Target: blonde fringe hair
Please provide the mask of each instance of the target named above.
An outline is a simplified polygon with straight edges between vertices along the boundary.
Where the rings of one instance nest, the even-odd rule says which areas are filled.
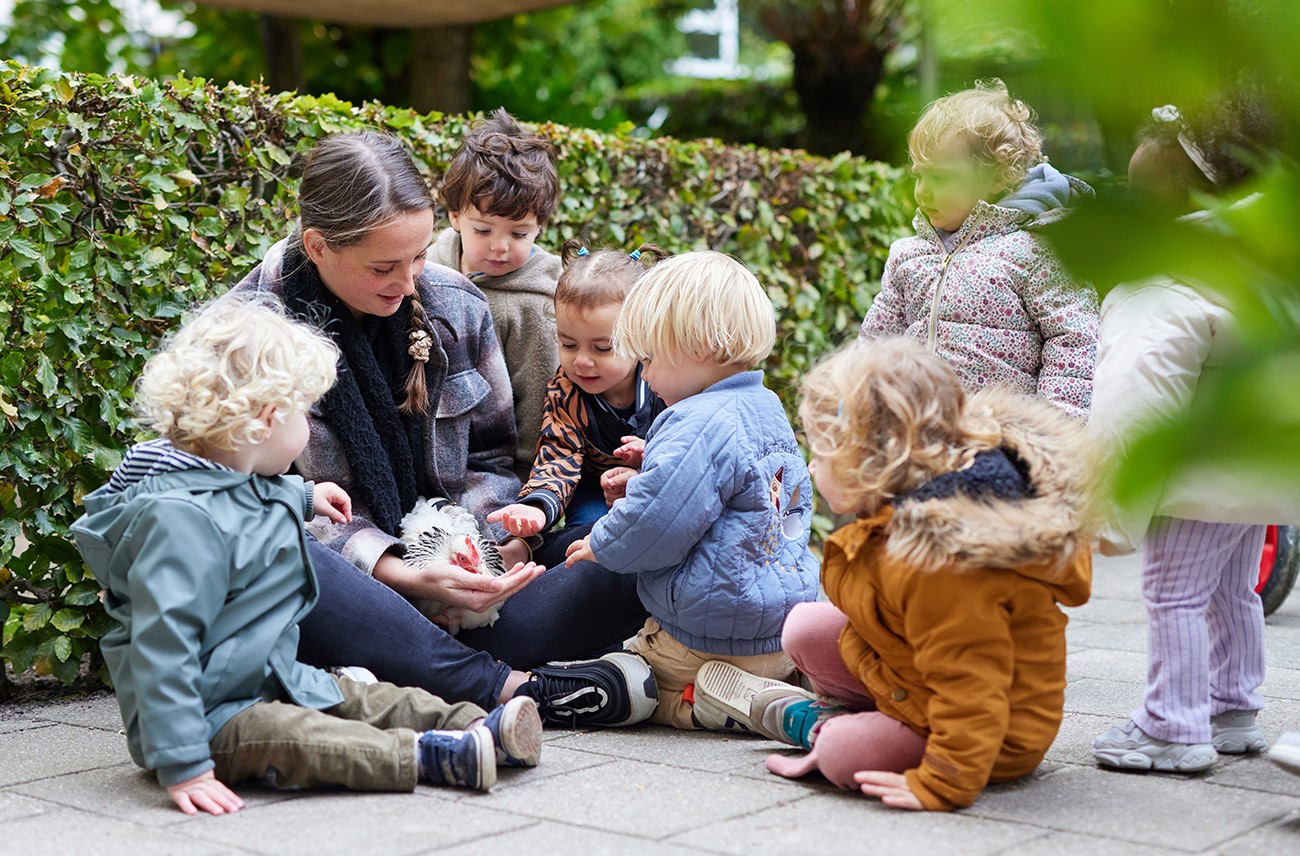
[[[198,312],[147,364],[136,388],[136,406],[142,422],[181,449],[195,454],[213,448],[228,450],[265,441],[270,429],[258,417],[267,406],[275,408],[278,420],[308,407],[334,385],[338,355],[337,347],[319,331],[287,318],[277,302],[265,297],[247,300],[227,295]]]
[[[975,87],[940,98],[926,107],[908,138],[909,154],[914,165],[927,165],[938,154],[955,142],[964,147],[976,162],[993,170],[999,191],[1005,192],[1022,182],[1030,168],[1046,160],[1042,153],[1042,132],[1034,125],[1035,113],[1022,101],[1012,98],[1001,80],[978,81]]]
[[[1001,442],[1001,431],[991,419],[975,416],[966,410],[966,396],[955,374],[945,363],[916,342],[901,336],[851,344],[814,367],[802,384],[799,412],[811,453],[830,467],[841,487],[845,501],[862,513],[873,514],[893,498],[919,487],[942,473],[959,470],[970,463],[977,452],[997,447]]]
[[[769,355],[775,342],[775,317],[771,301],[754,275],[735,259],[713,251],[696,251],[678,255],[657,263],[636,282],[625,299],[614,329],[614,346],[621,355],[640,360],[704,360],[727,366],[755,367]]]

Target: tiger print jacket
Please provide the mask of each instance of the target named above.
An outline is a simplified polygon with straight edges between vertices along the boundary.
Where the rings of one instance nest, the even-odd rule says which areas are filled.
[[[644,438],[658,415],[666,408],[664,403],[641,377],[638,365],[635,404],[631,418],[624,419],[600,396],[584,392],[559,368],[548,385],[537,449],[530,478],[520,491],[519,502],[538,506],[546,515],[545,531],[562,517],[584,473],[595,477],[623,463],[612,454],[621,445],[623,436],[634,435]]]

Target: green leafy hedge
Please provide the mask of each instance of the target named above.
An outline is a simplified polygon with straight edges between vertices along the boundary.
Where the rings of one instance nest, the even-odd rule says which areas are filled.
[[[324,134],[366,127],[386,129],[408,141],[420,166],[434,180],[445,166],[466,126],[466,118],[363,105],[184,78],[165,83],[133,78],[67,75],[5,62],[0,67],[0,324],[5,333],[0,375],[0,580],[3,656],[15,669],[73,680],[107,626],[96,587],[67,536],[83,494],[102,484],[135,434],[130,415],[131,386],[148,354],[188,306],[222,292],[290,229],[296,156]],[[889,242],[903,230],[908,207],[899,170],[847,157],[816,159],[799,152],[726,147],[713,141],[652,140],[546,125],[560,149],[564,198],[541,240],[550,247],[583,230],[591,243],[629,246],[650,240],[672,251],[709,247],[733,253],[759,273],[780,313],[778,349],[769,365],[772,385],[791,403],[793,383],[815,358],[852,333],[874,294]]]

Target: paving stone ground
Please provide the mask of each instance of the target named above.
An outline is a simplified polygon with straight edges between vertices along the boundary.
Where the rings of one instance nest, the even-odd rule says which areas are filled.
[[[762,760],[775,745],[755,739],[678,732],[649,726],[613,731],[548,731],[541,767],[507,772],[489,795],[420,786],[415,794],[380,795],[239,788],[248,807],[233,816],[187,818],[174,809],[152,778],[129,762],[114,698],[107,693],[53,702],[0,704],[0,852],[7,854],[424,854],[724,854],[871,853],[1033,856],[1199,854],[1282,856],[1300,855],[1300,781],[1258,757],[1224,759],[1209,773],[1191,777],[1107,772],[1092,763],[1089,740],[1111,722],[1123,719],[1139,700],[1145,671],[1144,617],[1134,559],[1097,561],[1093,600],[1070,613],[1069,681],[1064,725],[1043,766],[1027,780],[991,788],[969,809],[946,815],[900,812],[856,795],[837,792],[822,780],[786,781],[765,773]],[[1271,741],[1282,731],[1300,729],[1300,595],[1299,591],[1268,622],[1269,675],[1262,689],[1268,704],[1258,720]]]

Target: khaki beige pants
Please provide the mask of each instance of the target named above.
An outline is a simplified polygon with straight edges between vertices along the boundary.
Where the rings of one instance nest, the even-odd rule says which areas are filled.
[[[217,732],[210,744],[217,778],[228,785],[251,779],[265,779],[279,787],[305,787],[337,785],[356,790],[413,791],[419,777],[415,749],[416,732],[433,729],[462,729],[486,713],[469,702],[450,704],[423,690],[384,683],[363,684],[344,678],[337,680],[345,699],[339,705],[319,711],[283,702],[259,702],[235,715]]]
[[[683,700],[682,693],[686,686],[694,683],[699,670],[704,663],[713,660],[725,661],[758,676],[787,681],[794,675],[795,666],[788,656],[780,651],[770,654],[739,656],[711,654],[688,648],[665,631],[654,618],[650,618],[629,645],[627,650],[640,654],[647,660],[654,674],[659,691],[659,703],[649,721],[686,730],[698,728],[691,719],[692,706]]]

